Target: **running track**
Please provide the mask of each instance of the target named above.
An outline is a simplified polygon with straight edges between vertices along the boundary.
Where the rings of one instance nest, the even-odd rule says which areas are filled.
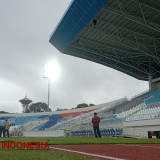
[[[79,154],[91,156],[106,160],[160,160],[160,144],[145,144],[130,144],[132,145],[126,144],[109,144],[105,145],[101,144],[102,145],[56,145],[49,147],[52,149],[60,150],[61,151],[78,153]]]

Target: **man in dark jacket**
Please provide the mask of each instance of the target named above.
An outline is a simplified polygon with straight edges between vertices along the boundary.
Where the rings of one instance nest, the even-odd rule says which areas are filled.
[[[0,124],[0,136],[1,138],[3,132],[3,137],[7,137],[5,135],[5,126],[6,122],[3,117],[2,119],[1,117]]]
[[[98,117],[96,112],[95,111],[94,116],[92,119],[93,127],[95,138],[99,138],[97,137],[101,138],[101,134],[99,128],[100,118]]]

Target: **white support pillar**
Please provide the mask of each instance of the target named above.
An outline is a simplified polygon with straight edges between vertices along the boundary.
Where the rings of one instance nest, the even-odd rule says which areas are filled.
[[[149,75],[149,91],[153,90],[152,89],[152,77],[153,76]]]

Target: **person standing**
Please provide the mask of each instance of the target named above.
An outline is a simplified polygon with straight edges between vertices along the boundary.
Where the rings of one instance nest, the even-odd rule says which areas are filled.
[[[99,138],[97,137],[101,138],[101,133],[99,128],[100,118],[98,117],[96,112],[95,111],[94,116],[92,119],[93,127],[95,138]]]
[[[4,119],[3,117],[0,121],[0,136],[1,138],[3,132],[3,137],[6,137],[5,132],[5,127],[6,121]]]
[[[7,135],[8,139],[9,138],[9,134],[10,122],[9,124],[8,120],[6,120],[5,128]]]

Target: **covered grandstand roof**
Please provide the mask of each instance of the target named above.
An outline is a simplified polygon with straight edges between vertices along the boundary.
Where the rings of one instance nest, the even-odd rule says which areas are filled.
[[[50,38],[50,43],[63,53],[96,62],[115,69],[141,80],[148,80],[149,75],[155,78],[160,77],[160,4],[158,0],[82,0],[73,0],[70,6]]]

